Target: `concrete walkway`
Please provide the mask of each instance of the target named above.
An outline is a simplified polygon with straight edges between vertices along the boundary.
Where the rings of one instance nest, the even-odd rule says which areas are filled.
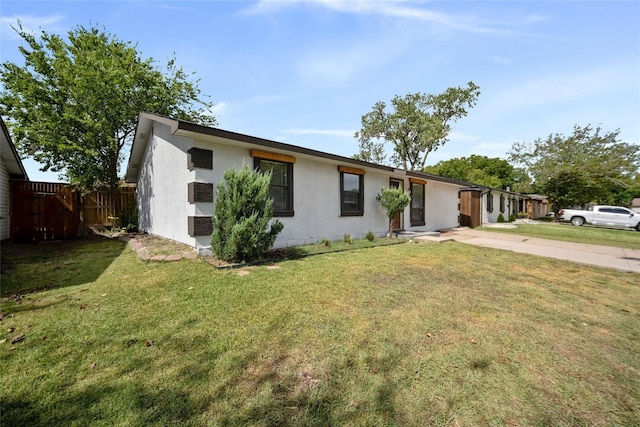
[[[582,264],[633,272],[640,273],[640,249],[629,249],[597,245],[576,243],[545,239],[510,234],[476,230],[467,228],[459,228],[441,233],[440,237],[426,236],[415,237],[416,240],[433,241],[438,242],[454,240],[458,242],[480,246],[506,250],[540,256],[570,261]]]

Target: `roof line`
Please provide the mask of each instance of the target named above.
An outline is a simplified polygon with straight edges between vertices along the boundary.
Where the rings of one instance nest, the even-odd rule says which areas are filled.
[[[8,142],[13,155],[20,170],[25,180],[29,181],[28,175],[20,157],[9,133],[8,129],[2,116],[0,116],[0,125],[5,136]]]

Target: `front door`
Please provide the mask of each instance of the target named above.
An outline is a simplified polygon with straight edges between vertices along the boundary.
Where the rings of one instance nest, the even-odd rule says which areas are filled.
[[[396,216],[391,219],[392,223],[392,227],[393,231],[398,231],[403,229],[403,217],[402,213],[398,213]],[[405,181],[391,178],[390,181],[390,188],[398,188],[404,190],[404,182]]]

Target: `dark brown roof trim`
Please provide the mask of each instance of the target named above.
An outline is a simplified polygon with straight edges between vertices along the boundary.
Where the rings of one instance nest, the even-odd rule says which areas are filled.
[[[381,170],[388,172],[398,172],[398,168],[376,164],[338,155],[298,146],[261,138],[201,125],[190,122],[178,120],[178,129],[228,139],[234,140],[257,145],[273,149],[278,149],[301,154],[332,160],[339,162],[346,162],[356,165]],[[419,178],[465,186],[471,186],[474,184],[435,175],[420,172],[404,171],[407,176],[413,176]]]

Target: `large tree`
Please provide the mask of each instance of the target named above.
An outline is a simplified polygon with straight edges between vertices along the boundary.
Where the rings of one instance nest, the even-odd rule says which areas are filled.
[[[0,80],[2,84],[0,95],[0,113],[7,118],[17,146],[22,154],[31,156],[43,165],[43,170],[63,171],[70,182],[85,188],[117,188],[119,168],[124,156],[123,149],[133,138],[139,111],[147,111],[210,125],[216,123],[215,117],[209,114],[211,104],[201,98],[197,82],[170,58],[164,69],[158,68],[152,58],[142,59],[135,44],[123,41],[100,28],[77,26],[67,34],[68,39],[43,31],[37,37],[18,26],[15,30],[25,44],[19,48],[25,64],[5,62],[0,65]]]
[[[494,188],[506,189],[508,188],[517,191],[516,187],[521,186],[526,179],[526,175],[523,170],[514,168],[507,160],[478,155],[472,155],[468,157],[453,158],[445,161],[438,162],[434,165],[425,167],[424,172],[459,180],[470,182]]]
[[[470,81],[466,87],[452,87],[440,94],[409,93],[403,97],[397,95],[391,100],[392,110],[386,112],[386,102],[378,101],[369,112],[361,117],[361,130],[354,134],[359,141],[359,152],[354,158],[375,163],[386,164],[385,144],[391,145],[392,150],[391,163],[396,166],[401,166],[406,170],[422,170],[425,166],[428,155],[447,142],[452,123],[468,114],[468,110],[474,106],[480,93],[479,87]]]
[[[589,125],[582,127],[575,125],[572,135],[551,134],[545,139],[539,138],[532,142],[514,143],[509,154],[512,161],[525,168],[531,177],[534,189],[549,196],[556,210],[576,205],[583,205],[589,202],[628,205],[632,197],[640,196],[632,193],[638,190],[638,179],[640,164],[640,146],[618,140],[619,130],[612,132],[603,132],[600,126],[594,129]]]

